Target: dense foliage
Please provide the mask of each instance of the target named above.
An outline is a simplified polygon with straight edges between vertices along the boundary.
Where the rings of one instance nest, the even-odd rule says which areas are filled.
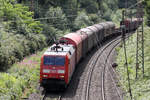
[[[36,89],[38,84],[39,78],[40,58],[43,53],[45,50],[45,48],[42,52],[38,52],[38,54],[34,54],[29,57],[24,58],[24,60],[20,62],[13,65],[7,72],[8,73],[0,73],[0,100],[20,100],[24,98],[28,98],[28,96],[29,94],[37,91],[38,92]]]
[[[20,99],[21,96],[26,87],[31,88],[30,86],[33,86],[38,79],[40,57],[37,59],[33,57],[32,61],[37,60],[36,67],[32,66],[25,65],[15,64],[9,69],[7,68],[12,64],[21,60],[26,56],[35,53],[39,50],[41,50],[48,45],[50,45],[56,40],[63,35],[72,31],[76,31],[77,30],[91,25],[97,23],[104,21],[109,21],[113,20],[115,22],[119,25],[119,21],[121,20],[121,10],[118,10],[118,8],[124,8],[126,3],[124,1],[128,1],[128,7],[136,3],[137,0],[0,0],[0,70],[8,69],[7,73],[0,73],[0,99],[9,99],[13,100]],[[146,5],[147,19],[150,20],[150,15],[149,11],[150,5],[150,0],[145,0]]]
[[[36,51],[45,47],[46,43],[45,42],[45,36],[41,34],[42,30],[41,26],[42,26],[39,21],[34,21],[32,17],[33,17],[33,13],[29,11],[29,8],[16,3],[15,0],[11,0],[11,3],[10,0],[0,0],[0,19],[1,21],[0,26],[1,24],[0,33],[1,36],[0,41],[0,69],[6,69],[7,67],[15,62],[20,60],[27,55],[28,55],[35,52]]]
[[[137,3],[138,0],[119,0],[118,6],[120,7],[118,8],[126,8],[127,6],[127,8]]]
[[[30,8],[34,8],[33,9],[35,13],[35,18],[41,17],[45,17],[46,13],[48,13],[50,9],[52,10],[60,8],[63,11],[58,15],[62,15],[61,14],[66,16],[67,21],[66,25],[67,23],[66,29],[68,29],[73,30],[73,31],[77,29],[76,26],[74,28],[75,22],[76,24],[75,20],[76,22],[77,17],[81,17],[79,16],[84,13],[87,15],[83,16],[83,18],[87,18],[85,16],[88,16],[89,17],[94,15],[92,14],[97,14],[94,16],[98,16],[99,17],[98,19],[100,22],[99,18],[101,18],[107,20],[111,20],[111,18],[110,16],[112,15],[113,11],[116,11],[118,7],[118,0],[113,0],[115,1],[109,0],[36,0],[31,0],[31,1],[33,5],[30,5]],[[26,0],[21,0],[21,3],[25,4],[29,4],[30,2]],[[57,12],[56,13],[57,9],[55,12],[56,16],[57,16],[60,10]],[[55,20],[55,18],[53,18],[50,20]],[[93,23],[92,20],[90,23]],[[55,24],[53,23],[52,23],[50,24]],[[89,24],[89,23],[87,24],[88,26]],[[81,19],[80,21],[82,21]],[[73,22],[74,24],[72,24]],[[19,1],[20,3],[20,0]],[[63,29],[64,31],[64,28]]]
[[[145,0],[144,5],[145,3],[145,9],[147,20],[146,22],[149,27],[150,25],[150,0]]]

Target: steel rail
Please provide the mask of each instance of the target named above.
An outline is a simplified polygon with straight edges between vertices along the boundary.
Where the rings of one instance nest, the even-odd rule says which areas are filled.
[[[102,75],[101,79],[102,77],[102,100],[105,100],[105,84],[104,86],[105,82],[104,84],[105,80],[105,76],[106,68],[107,68],[106,64],[108,60],[108,58],[110,55],[110,54],[114,48],[118,45],[119,45],[122,40],[121,40],[117,42],[111,49],[108,54],[106,58],[105,63],[103,67]]]
[[[47,95],[48,97],[48,93],[44,92],[44,94],[41,100],[46,100],[47,97],[48,99]],[[62,100],[62,94],[61,94],[58,96],[59,97],[55,99],[57,100]]]
[[[99,50],[102,51],[100,53],[98,52],[96,55],[98,55],[97,57],[94,57],[90,63],[88,67],[93,66],[91,68],[88,76],[88,81],[86,86],[86,94],[85,94],[85,100],[89,100],[89,89],[90,89],[90,85],[92,85],[90,84],[91,83],[92,74],[95,67],[96,66],[96,63],[98,61],[98,59],[104,51],[105,49],[107,49],[107,47],[109,47],[112,43],[116,42],[116,40],[118,39],[118,37],[117,38],[115,38],[115,40],[111,41],[102,50]],[[119,40],[121,37],[119,37]],[[99,54],[98,53],[99,53]]]
[[[90,71],[88,76],[88,80],[87,80],[88,81],[86,86],[86,94],[85,94],[85,100],[89,100],[89,89],[90,89],[90,85],[91,85],[92,74],[95,67],[96,66],[96,63],[98,61],[98,58],[101,56],[105,49],[107,49],[107,47],[108,47],[119,39],[121,39],[121,36],[118,37],[114,39],[113,41],[111,41],[102,50],[100,50],[101,51],[100,53],[99,52],[97,53],[98,54],[98,56],[96,56],[96,57],[92,58],[92,61],[90,63],[89,66],[93,66],[90,68]],[[102,98],[103,98],[103,100],[105,100],[105,93],[104,93],[104,87],[102,88]],[[120,42],[123,40],[118,41],[117,44],[113,48],[114,49],[117,45],[120,44]],[[103,85],[104,86],[104,81],[102,83]],[[129,36],[128,36],[129,37]],[[98,53],[99,53],[99,54]],[[104,72],[104,71],[103,71]],[[102,75],[103,76],[103,75]],[[122,100],[122,99],[121,100]]]
[[[119,45],[122,40],[122,38],[119,42],[118,40],[118,43],[113,46],[109,52],[106,58],[104,67],[103,68],[104,70],[102,72],[102,96],[103,100],[105,100],[105,87],[104,83],[105,79],[105,72],[107,67],[108,69],[107,65],[108,59],[114,49],[117,45]],[[113,79],[111,74],[109,70],[109,73],[113,82],[113,84],[114,84],[117,91],[118,97],[119,95],[120,100],[124,100],[123,99],[120,92],[119,91],[119,90],[116,84],[115,83],[114,79]],[[128,39],[132,34],[129,34],[124,38]],[[113,70],[113,71],[115,70],[111,67]],[[108,65],[111,66],[111,64]],[[105,55],[106,57],[106,54]]]

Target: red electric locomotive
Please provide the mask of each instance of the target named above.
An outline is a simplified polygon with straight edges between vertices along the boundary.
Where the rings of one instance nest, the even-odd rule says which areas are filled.
[[[53,45],[49,48],[48,49],[44,54],[41,59],[40,74],[40,82],[43,86],[47,86],[52,88],[53,87],[57,85],[60,86],[65,86],[69,83],[70,79],[70,77],[72,74],[73,73],[72,70],[74,70],[75,66],[75,49],[73,45],[69,45],[68,43],[68,45],[64,44],[65,45],[59,44],[57,45],[55,44]]]
[[[142,21],[141,20],[143,19],[132,18],[134,19],[126,19],[123,21],[121,21],[120,25],[125,25],[126,31],[128,32],[135,31],[141,23]]]
[[[52,88],[51,89],[55,86],[62,88],[67,86],[68,85],[70,80],[71,80],[72,75],[75,69],[75,66],[79,61],[81,57],[81,51],[82,47],[81,38],[80,36],[74,33],[70,33],[61,38],[60,41],[65,41],[65,43],[59,44],[55,45],[57,44],[52,45],[44,54],[41,59],[40,76],[40,81],[41,85],[48,87]]]

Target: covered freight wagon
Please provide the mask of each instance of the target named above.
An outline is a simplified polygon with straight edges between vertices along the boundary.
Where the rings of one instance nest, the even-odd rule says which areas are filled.
[[[97,28],[93,26],[88,26],[90,27],[86,27],[91,31],[92,31],[94,39],[93,38],[94,44],[93,46],[96,46],[99,41],[98,34],[98,29]]]
[[[81,29],[78,31],[81,31],[86,34],[88,35],[88,49],[87,47],[88,51],[91,50],[94,45],[94,38],[95,40],[93,33],[90,29],[86,28]]]
[[[98,30],[98,34],[99,42],[101,42],[103,40],[104,36],[104,27],[102,25],[96,24],[93,26],[96,27]]]
[[[76,32],[76,34],[80,35],[82,40],[82,57],[85,57],[87,52],[88,52],[88,35],[84,32],[80,30]]]

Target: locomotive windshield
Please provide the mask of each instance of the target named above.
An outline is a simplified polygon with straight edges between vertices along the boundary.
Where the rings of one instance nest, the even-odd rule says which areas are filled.
[[[45,56],[44,59],[44,65],[48,65],[57,66],[64,66],[65,64],[65,57],[55,56]]]

